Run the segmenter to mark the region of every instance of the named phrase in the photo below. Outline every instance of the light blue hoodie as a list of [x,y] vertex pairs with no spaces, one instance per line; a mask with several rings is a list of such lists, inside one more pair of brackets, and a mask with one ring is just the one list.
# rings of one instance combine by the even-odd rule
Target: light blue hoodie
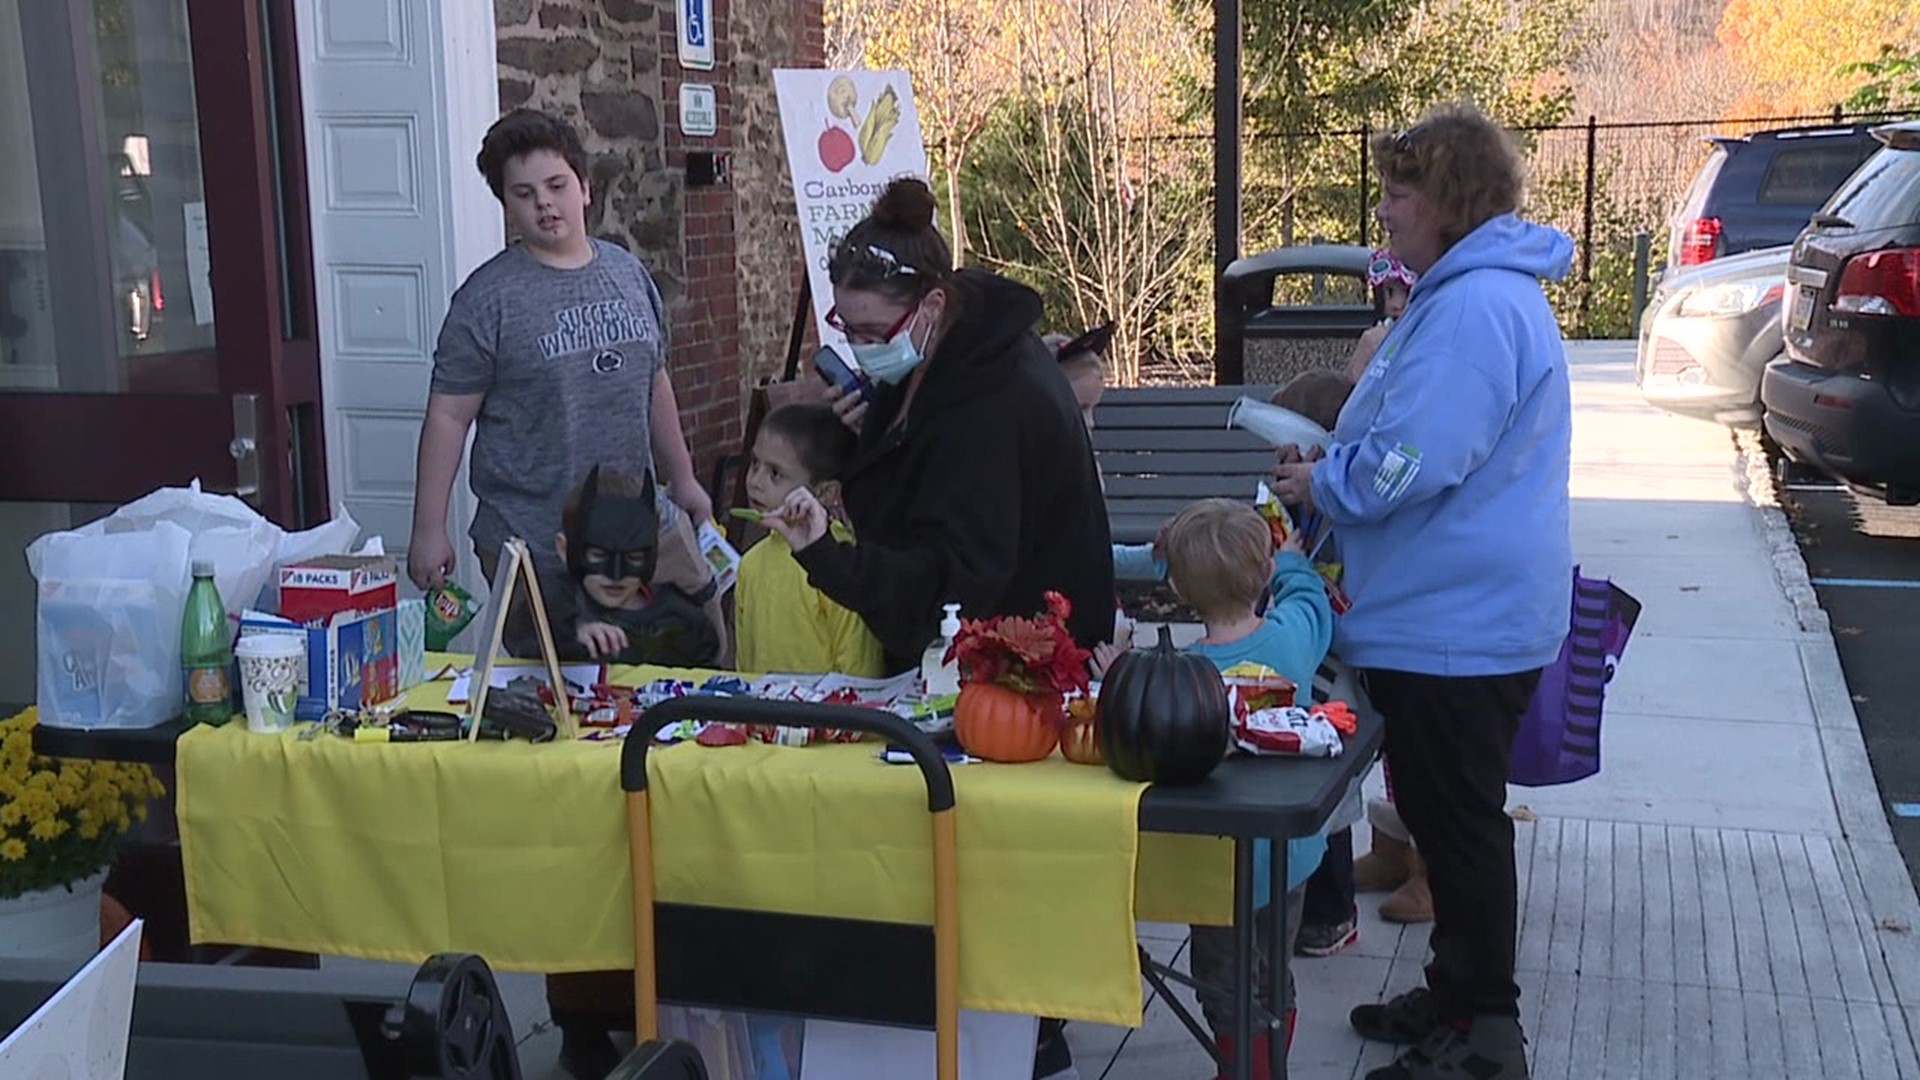
[[1340,415],[1326,459],[1311,472],[1313,503],[1333,521],[1344,548],[1344,586],[1354,605],[1340,620],[1335,651],[1351,665],[1447,676],[1503,675],[1550,664],[1568,630],[1572,557],[1569,532],[1570,390],[1563,342],[1539,280],[1563,278],[1570,268],[1573,243],[1564,233],[1505,214],[1489,220],[1455,244],[1417,281],[1404,314],[1387,334]]

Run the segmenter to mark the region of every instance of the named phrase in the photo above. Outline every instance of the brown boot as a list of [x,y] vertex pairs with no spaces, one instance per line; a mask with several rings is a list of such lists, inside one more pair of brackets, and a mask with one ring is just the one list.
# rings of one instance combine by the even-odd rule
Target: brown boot
[[1410,874],[1409,861],[1412,849],[1407,841],[1393,837],[1380,828],[1374,828],[1372,835],[1371,849],[1353,862],[1354,890],[1359,893],[1390,891],[1398,889],[1407,881]]
[[1410,873],[1407,879],[1392,895],[1382,902],[1379,915],[1387,921],[1405,924],[1431,922],[1434,917],[1431,894],[1423,860],[1416,849],[1409,851],[1408,862]]

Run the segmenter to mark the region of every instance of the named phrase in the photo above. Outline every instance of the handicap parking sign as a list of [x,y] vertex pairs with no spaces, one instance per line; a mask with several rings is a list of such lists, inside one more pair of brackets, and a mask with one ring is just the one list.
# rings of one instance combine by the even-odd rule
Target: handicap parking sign
[[679,0],[676,6],[679,26],[678,55],[681,66],[688,69],[711,70],[715,65],[712,21],[713,17],[712,0]]

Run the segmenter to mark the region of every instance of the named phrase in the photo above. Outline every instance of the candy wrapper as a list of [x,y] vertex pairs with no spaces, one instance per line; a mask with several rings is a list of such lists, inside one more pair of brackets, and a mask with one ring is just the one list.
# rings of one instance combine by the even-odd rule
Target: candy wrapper
[[1335,615],[1344,615],[1351,607],[1353,603],[1342,587],[1343,571],[1343,563],[1316,563],[1315,568],[1325,582],[1330,606]]
[[481,602],[456,583],[450,580],[428,591],[425,597],[425,647],[427,651],[444,652],[454,638],[471,622],[482,606]]
[[1317,757],[1336,757],[1344,750],[1341,736],[1325,714],[1296,707],[1257,709],[1234,721],[1234,742],[1239,749],[1251,754]]
[[1294,532],[1295,526],[1292,516],[1263,481],[1257,484],[1254,507],[1268,526],[1272,537],[1274,549],[1278,550]]
[[1295,704],[1297,688],[1295,683],[1266,666],[1248,662],[1233,665],[1221,673],[1235,718],[1240,718],[1258,710],[1290,707]]

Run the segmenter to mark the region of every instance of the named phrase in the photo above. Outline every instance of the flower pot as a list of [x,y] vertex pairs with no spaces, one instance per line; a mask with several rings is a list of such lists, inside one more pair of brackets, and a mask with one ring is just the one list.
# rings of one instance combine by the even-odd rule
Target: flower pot
[[51,959],[82,963],[98,951],[101,925],[101,889],[108,872],[103,869],[89,877],[66,885],[25,893],[17,897],[0,900],[0,957]]
[[1057,729],[1042,705],[1032,697],[996,683],[972,682],[963,685],[954,711],[955,734],[966,753],[986,760],[1007,763],[1038,761],[1049,755],[1058,743]]
[[1104,760],[1099,739],[1098,729],[1094,721],[1073,724],[1060,734],[1060,748],[1063,757],[1072,762],[1089,765],[1103,765]]

